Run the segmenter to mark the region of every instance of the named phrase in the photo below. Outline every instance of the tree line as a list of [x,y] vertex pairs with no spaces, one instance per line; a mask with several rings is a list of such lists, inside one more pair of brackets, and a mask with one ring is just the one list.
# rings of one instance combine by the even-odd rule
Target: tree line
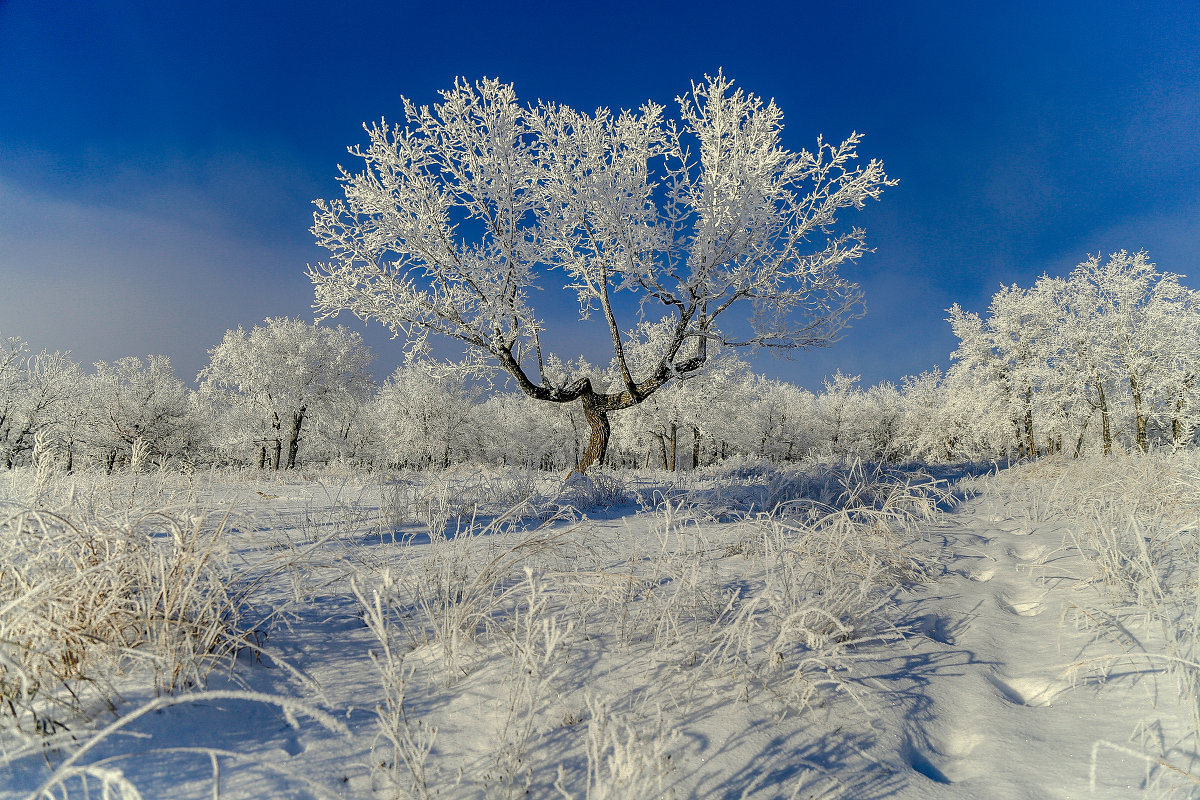
[[[784,461],[832,455],[891,461],[992,460],[1193,446],[1200,421],[1200,295],[1182,285],[1180,275],[1158,271],[1145,252],[1121,252],[1104,259],[1091,256],[1064,278],[1044,276],[1031,287],[1003,286],[982,315],[951,306],[948,319],[959,341],[950,368],[868,387],[839,371],[814,392],[757,374],[729,348],[709,355],[702,367],[676,378],[637,404],[614,415],[604,465],[681,471],[735,457]],[[477,363],[435,361],[417,348],[382,384],[371,378],[372,351],[354,331],[278,316],[250,329],[230,330],[215,347],[193,390],[175,375],[168,357],[160,355],[96,363],[89,372],[63,352],[34,352],[18,337],[0,337],[0,456],[5,466],[42,465],[59,470],[231,466],[278,470],[335,462],[363,469],[428,468],[478,461],[565,472],[584,462],[593,432],[583,403],[549,403],[480,378]],[[547,374],[584,374],[598,391],[615,391],[623,382],[620,364],[559,363],[551,357],[542,365]],[[646,355],[633,347],[626,356],[633,365]]]

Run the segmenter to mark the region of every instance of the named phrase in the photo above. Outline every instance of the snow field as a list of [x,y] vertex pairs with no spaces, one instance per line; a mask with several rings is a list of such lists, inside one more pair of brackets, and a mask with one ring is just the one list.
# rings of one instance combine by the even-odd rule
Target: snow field
[[[1040,462],[957,483],[963,504],[920,471],[813,465],[804,470],[755,465],[681,474],[604,474],[566,484],[532,473],[461,470],[426,476],[285,475],[269,481],[161,474],[55,483],[10,480],[12,505],[60,507],[92,527],[165,545],[177,517],[221,546],[180,560],[215,568],[231,597],[222,647],[196,650],[193,672],[167,682],[170,649],[151,636],[122,644],[67,688],[103,686],[107,704],[81,700],[68,714],[51,702],[53,673],[26,702],[28,715],[52,707],[64,720],[51,736],[1,712],[0,797],[83,796],[106,785],[114,797],[899,797],[1196,797],[1196,778],[1196,459],[1151,456],[1111,462]],[[42,614],[26,590],[2,598],[0,625]],[[10,646],[2,686],[14,697]],[[87,736],[111,723],[121,727],[90,745]],[[146,516],[155,503],[191,511]],[[20,538],[30,566],[39,540]]]

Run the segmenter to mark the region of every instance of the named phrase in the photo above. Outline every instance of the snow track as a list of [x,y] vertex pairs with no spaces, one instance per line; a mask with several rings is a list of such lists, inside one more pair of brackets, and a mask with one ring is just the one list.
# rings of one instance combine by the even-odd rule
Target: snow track
[[922,680],[909,688],[891,685],[904,700],[897,709],[902,719],[885,719],[884,726],[898,730],[898,765],[916,774],[894,797],[915,798],[1063,798],[1199,797],[1200,787],[1165,768],[1138,735],[1150,730],[1182,736],[1178,691],[1169,677],[1131,659],[1102,674],[1085,668],[1091,660],[1123,653],[1114,639],[1086,624],[1088,604],[1103,602],[1094,586],[1085,582],[1089,567],[1078,553],[1064,545],[1066,526],[1061,522],[1022,524],[991,507],[991,500],[975,499],[927,530],[928,546],[952,558],[940,580],[913,588],[901,602],[915,636],[913,658],[925,665]]

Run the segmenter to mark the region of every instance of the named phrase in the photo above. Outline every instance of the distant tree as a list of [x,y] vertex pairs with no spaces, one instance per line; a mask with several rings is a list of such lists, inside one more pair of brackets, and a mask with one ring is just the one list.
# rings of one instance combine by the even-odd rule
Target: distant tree
[[372,386],[368,369],[374,356],[358,334],[340,326],[333,329],[286,317],[275,317],[247,332],[242,328],[228,331],[220,344],[209,350],[210,364],[197,376],[202,388],[210,392],[227,393],[234,402],[254,409],[264,426],[254,442],[260,468],[270,465],[273,469],[294,469],[305,423],[310,416],[348,399],[362,401]]
[[1048,363],[1053,330],[1057,319],[1050,293],[1041,286],[1029,291],[1013,285],[1003,287],[993,297],[986,318],[965,311],[956,303],[949,310],[949,321],[961,345],[950,355],[964,368],[973,371],[975,384],[993,387],[1011,422],[1016,446],[1021,455],[1036,456],[1040,450],[1034,412],[1035,396],[1049,375]]
[[138,357],[125,357],[111,363],[96,362],[95,373],[88,378],[88,402],[92,404],[90,441],[105,457],[110,472],[118,462],[133,461],[135,444],[143,448],[147,457],[181,456],[192,437],[196,421],[189,390],[174,374],[169,357],[162,355],[149,355],[144,363]]
[[[580,400],[591,431],[581,471],[603,460],[610,437],[609,413],[636,405],[677,377],[698,371],[706,361],[709,343],[786,351],[826,344],[861,310],[861,291],[837,270],[868,252],[862,229],[834,230],[841,209],[860,208],[892,184],[879,160],[856,166],[859,133],[834,146],[819,138],[813,151],[783,148],[781,110],[773,103],[743,92],[720,72],[678,99],[679,121],[666,119],[663,106],[648,102],[637,111],[583,113],[552,103],[520,106],[512,87],[496,80],[460,81],[431,108],[404,100],[407,127],[382,122],[366,127],[370,144],[349,151],[364,162],[363,172],[340,171],[345,199],[317,200],[312,231],[332,260],[309,267],[321,316],[347,310],[415,339],[433,333],[459,340],[482,363],[501,368],[531,398],[558,404]],[[619,381],[606,387],[592,374],[547,375],[543,336],[546,326],[531,304],[534,292],[555,270],[562,278],[551,283],[575,294],[582,317],[602,315]],[[657,308],[666,325],[623,332],[621,291],[638,300],[639,316]],[[630,338],[654,331],[655,358],[636,370],[626,353],[651,343]],[[735,322],[719,327],[732,307],[753,309],[749,328]]]
[[957,362],[946,379],[969,372],[971,385],[988,387],[1007,411],[1018,445],[1018,455],[1031,456],[1068,449],[1078,456],[1091,441],[1108,454],[1123,439],[1144,453],[1154,442],[1167,440],[1176,448],[1191,440],[1200,412],[1196,397],[1200,360],[1195,343],[1200,335],[1200,295],[1182,286],[1179,275],[1158,271],[1145,252],[1119,251],[1103,261],[1099,255],[1089,257],[1064,278],[1044,276],[1028,291],[1017,286],[1003,287],[993,298],[986,318],[952,306],[949,320],[961,343],[953,356]]
[[82,374],[78,363],[71,359],[69,353],[42,351],[32,356],[27,355],[28,349],[19,339],[11,338],[0,344],[0,454],[7,468],[13,468],[22,458],[23,454],[32,451],[39,434],[52,437],[56,441],[66,434],[64,426],[68,410],[79,398]]
[[[1126,387],[1131,402],[1136,446],[1144,452],[1149,449],[1149,426],[1155,405],[1174,398],[1160,395],[1160,389],[1169,389],[1171,372],[1176,369],[1179,357],[1195,353],[1196,340],[1188,341],[1188,331],[1194,330],[1197,311],[1192,294],[1180,284],[1178,275],[1158,271],[1144,250],[1133,254],[1122,249],[1103,262],[1099,255],[1092,256],[1077,266],[1062,285],[1060,304],[1065,315],[1090,334],[1098,371],[1103,370]],[[1111,439],[1106,435],[1106,452],[1111,449]]]
[[481,394],[480,388],[469,384],[465,373],[458,365],[408,357],[377,391],[371,405],[381,438],[380,447],[385,463],[422,467],[434,465],[446,466],[481,450],[476,436],[472,441],[474,404]]

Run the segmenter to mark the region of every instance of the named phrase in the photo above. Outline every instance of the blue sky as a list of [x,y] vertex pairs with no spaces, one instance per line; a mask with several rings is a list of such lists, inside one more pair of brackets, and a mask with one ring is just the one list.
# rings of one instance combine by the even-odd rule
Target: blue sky
[[[1006,3],[919,2],[761,3],[307,3],[0,2],[0,334],[22,336],[37,348],[70,349],[81,362],[165,352],[186,380],[194,376],[226,329],[274,315],[312,316],[305,264],[324,257],[309,233],[312,199],[337,195],[336,164],[351,164],[344,148],[364,140],[362,121],[402,115],[400,95],[429,103],[457,77],[495,76],[514,83],[523,100],[550,99],[584,109],[633,107],[648,99],[666,103],[719,66],[748,90],[777,100],[785,112],[785,144],[795,149],[862,131],[864,156],[881,158],[900,183],[855,218],[878,250],[844,272],[865,287],[869,313],[833,347],[800,353],[794,361],[756,359],[759,370],[814,388],[837,367],[872,384],[946,364],[954,343],[943,312],[953,301],[981,311],[1001,283],[1031,284],[1042,272],[1064,273],[1090,253],[1145,248],[1162,270],[1194,274],[1200,231],[1200,18],[1191,3]],[[364,330],[385,373],[399,361],[399,349],[379,326],[362,326],[344,315],[341,321]]]

